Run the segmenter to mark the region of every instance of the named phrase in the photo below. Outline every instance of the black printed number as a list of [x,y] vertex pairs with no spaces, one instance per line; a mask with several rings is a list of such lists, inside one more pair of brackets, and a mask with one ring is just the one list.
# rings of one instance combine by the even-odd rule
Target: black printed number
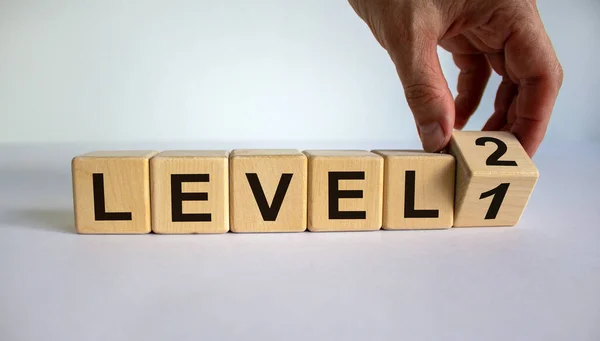
[[502,141],[496,138],[490,137],[481,137],[476,140],[476,145],[481,146],[485,146],[486,143],[491,142],[497,145],[496,151],[489,156],[486,161],[486,165],[491,166],[517,166],[516,161],[508,160],[498,160],[507,152],[507,145]]
[[481,194],[480,199],[484,199],[488,197],[493,196],[493,198],[489,208],[485,217],[486,220],[496,219],[498,213],[510,185],[509,183],[502,183],[497,187],[491,190]]

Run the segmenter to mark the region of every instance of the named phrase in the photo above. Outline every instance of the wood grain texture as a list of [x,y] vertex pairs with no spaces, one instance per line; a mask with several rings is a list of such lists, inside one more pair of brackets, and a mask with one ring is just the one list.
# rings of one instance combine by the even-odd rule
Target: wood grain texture
[[373,152],[384,157],[384,177],[383,228],[392,230],[427,229],[446,229],[453,227],[454,205],[455,159],[452,155],[419,151],[393,150],[374,150]]
[[450,153],[456,157],[457,165],[454,227],[513,226],[517,224],[523,213],[537,182],[539,174],[535,165],[514,135],[508,132],[491,132],[466,131],[454,133],[450,143]]
[[[156,151],[122,151],[97,151],[74,157],[71,164],[72,172],[74,209],[75,215],[75,227],[77,232],[83,234],[142,234],[151,232],[149,164],[149,159],[157,153]],[[95,207],[95,195],[104,199],[104,207]],[[121,216],[130,214],[130,220]],[[94,191],[94,182],[96,182],[96,195]],[[96,211],[102,211],[98,216]],[[103,183],[103,188],[98,184]]]
[[[382,225],[383,179],[383,158],[379,155],[368,151],[356,150],[308,150],[303,152],[309,157],[308,230],[313,231],[342,231],[379,230]],[[355,179],[343,179],[347,176]]]
[[[212,150],[195,151],[191,150],[179,151],[163,151],[150,160],[151,174],[152,214],[152,228],[155,233],[164,234],[210,234],[225,233],[229,231],[229,155],[228,151]],[[177,194],[173,195],[173,191],[180,193],[188,193],[193,196],[205,194],[205,198],[182,198]]]
[[298,150],[233,150],[230,156],[230,198],[231,220],[230,231],[235,232],[301,232],[306,230],[307,222],[307,157]]

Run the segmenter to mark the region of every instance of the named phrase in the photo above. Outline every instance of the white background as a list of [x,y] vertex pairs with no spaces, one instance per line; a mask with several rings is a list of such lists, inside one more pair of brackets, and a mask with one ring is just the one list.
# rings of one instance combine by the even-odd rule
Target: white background
[[[0,0],[0,142],[10,143],[55,142],[105,142],[160,141],[202,140],[217,141],[267,141],[274,146],[283,141],[331,141],[374,140],[417,141],[417,133],[393,65],[364,24],[345,1],[304,0],[299,1],[255,0],[191,1],[123,0]],[[565,80],[548,133],[548,140],[567,141],[598,140],[600,123],[599,73],[597,64],[600,53],[600,2],[595,0],[538,0],[541,14],[565,70]],[[480,129],[493,110],[493,101],[499,79],[494,76],[477,115],[466,129]],[[441,51],[442,64],[452,90],[456,87],[457,71],[449,55]]]

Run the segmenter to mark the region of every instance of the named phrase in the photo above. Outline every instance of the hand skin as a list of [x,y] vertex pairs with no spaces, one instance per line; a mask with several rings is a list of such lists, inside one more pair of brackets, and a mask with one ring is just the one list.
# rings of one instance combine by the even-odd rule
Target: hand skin
[[[508,130],[517,137],[528,154],[533,157],[544,137],[557,96],[563,80],[563,71],[538,13],[535,0],[348,0],[356,13],[364,20],[378,41],[387,51],[395,65],[409,106],[413,114],[425,150],[433,153],[446,147],[454,129],[462,129],[479,105],[492,69],[503,78],[497,91],[493,114],[482,129],[489,131]],[[453,59],[460,70],[458,81],[458,95],[454,100],[441,69],[437,52],[438,44],[453,55]]]

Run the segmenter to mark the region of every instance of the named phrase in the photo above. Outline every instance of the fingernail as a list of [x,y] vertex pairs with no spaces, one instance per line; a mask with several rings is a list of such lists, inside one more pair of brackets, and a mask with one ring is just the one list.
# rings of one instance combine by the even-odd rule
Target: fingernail
[[444,144],[445,137],[442,129],[440,124],[436,122],[435,122],[419,126],[420,137],[422,141],[423,147],[427,152],[435,152],[441,149],[443,142]]

